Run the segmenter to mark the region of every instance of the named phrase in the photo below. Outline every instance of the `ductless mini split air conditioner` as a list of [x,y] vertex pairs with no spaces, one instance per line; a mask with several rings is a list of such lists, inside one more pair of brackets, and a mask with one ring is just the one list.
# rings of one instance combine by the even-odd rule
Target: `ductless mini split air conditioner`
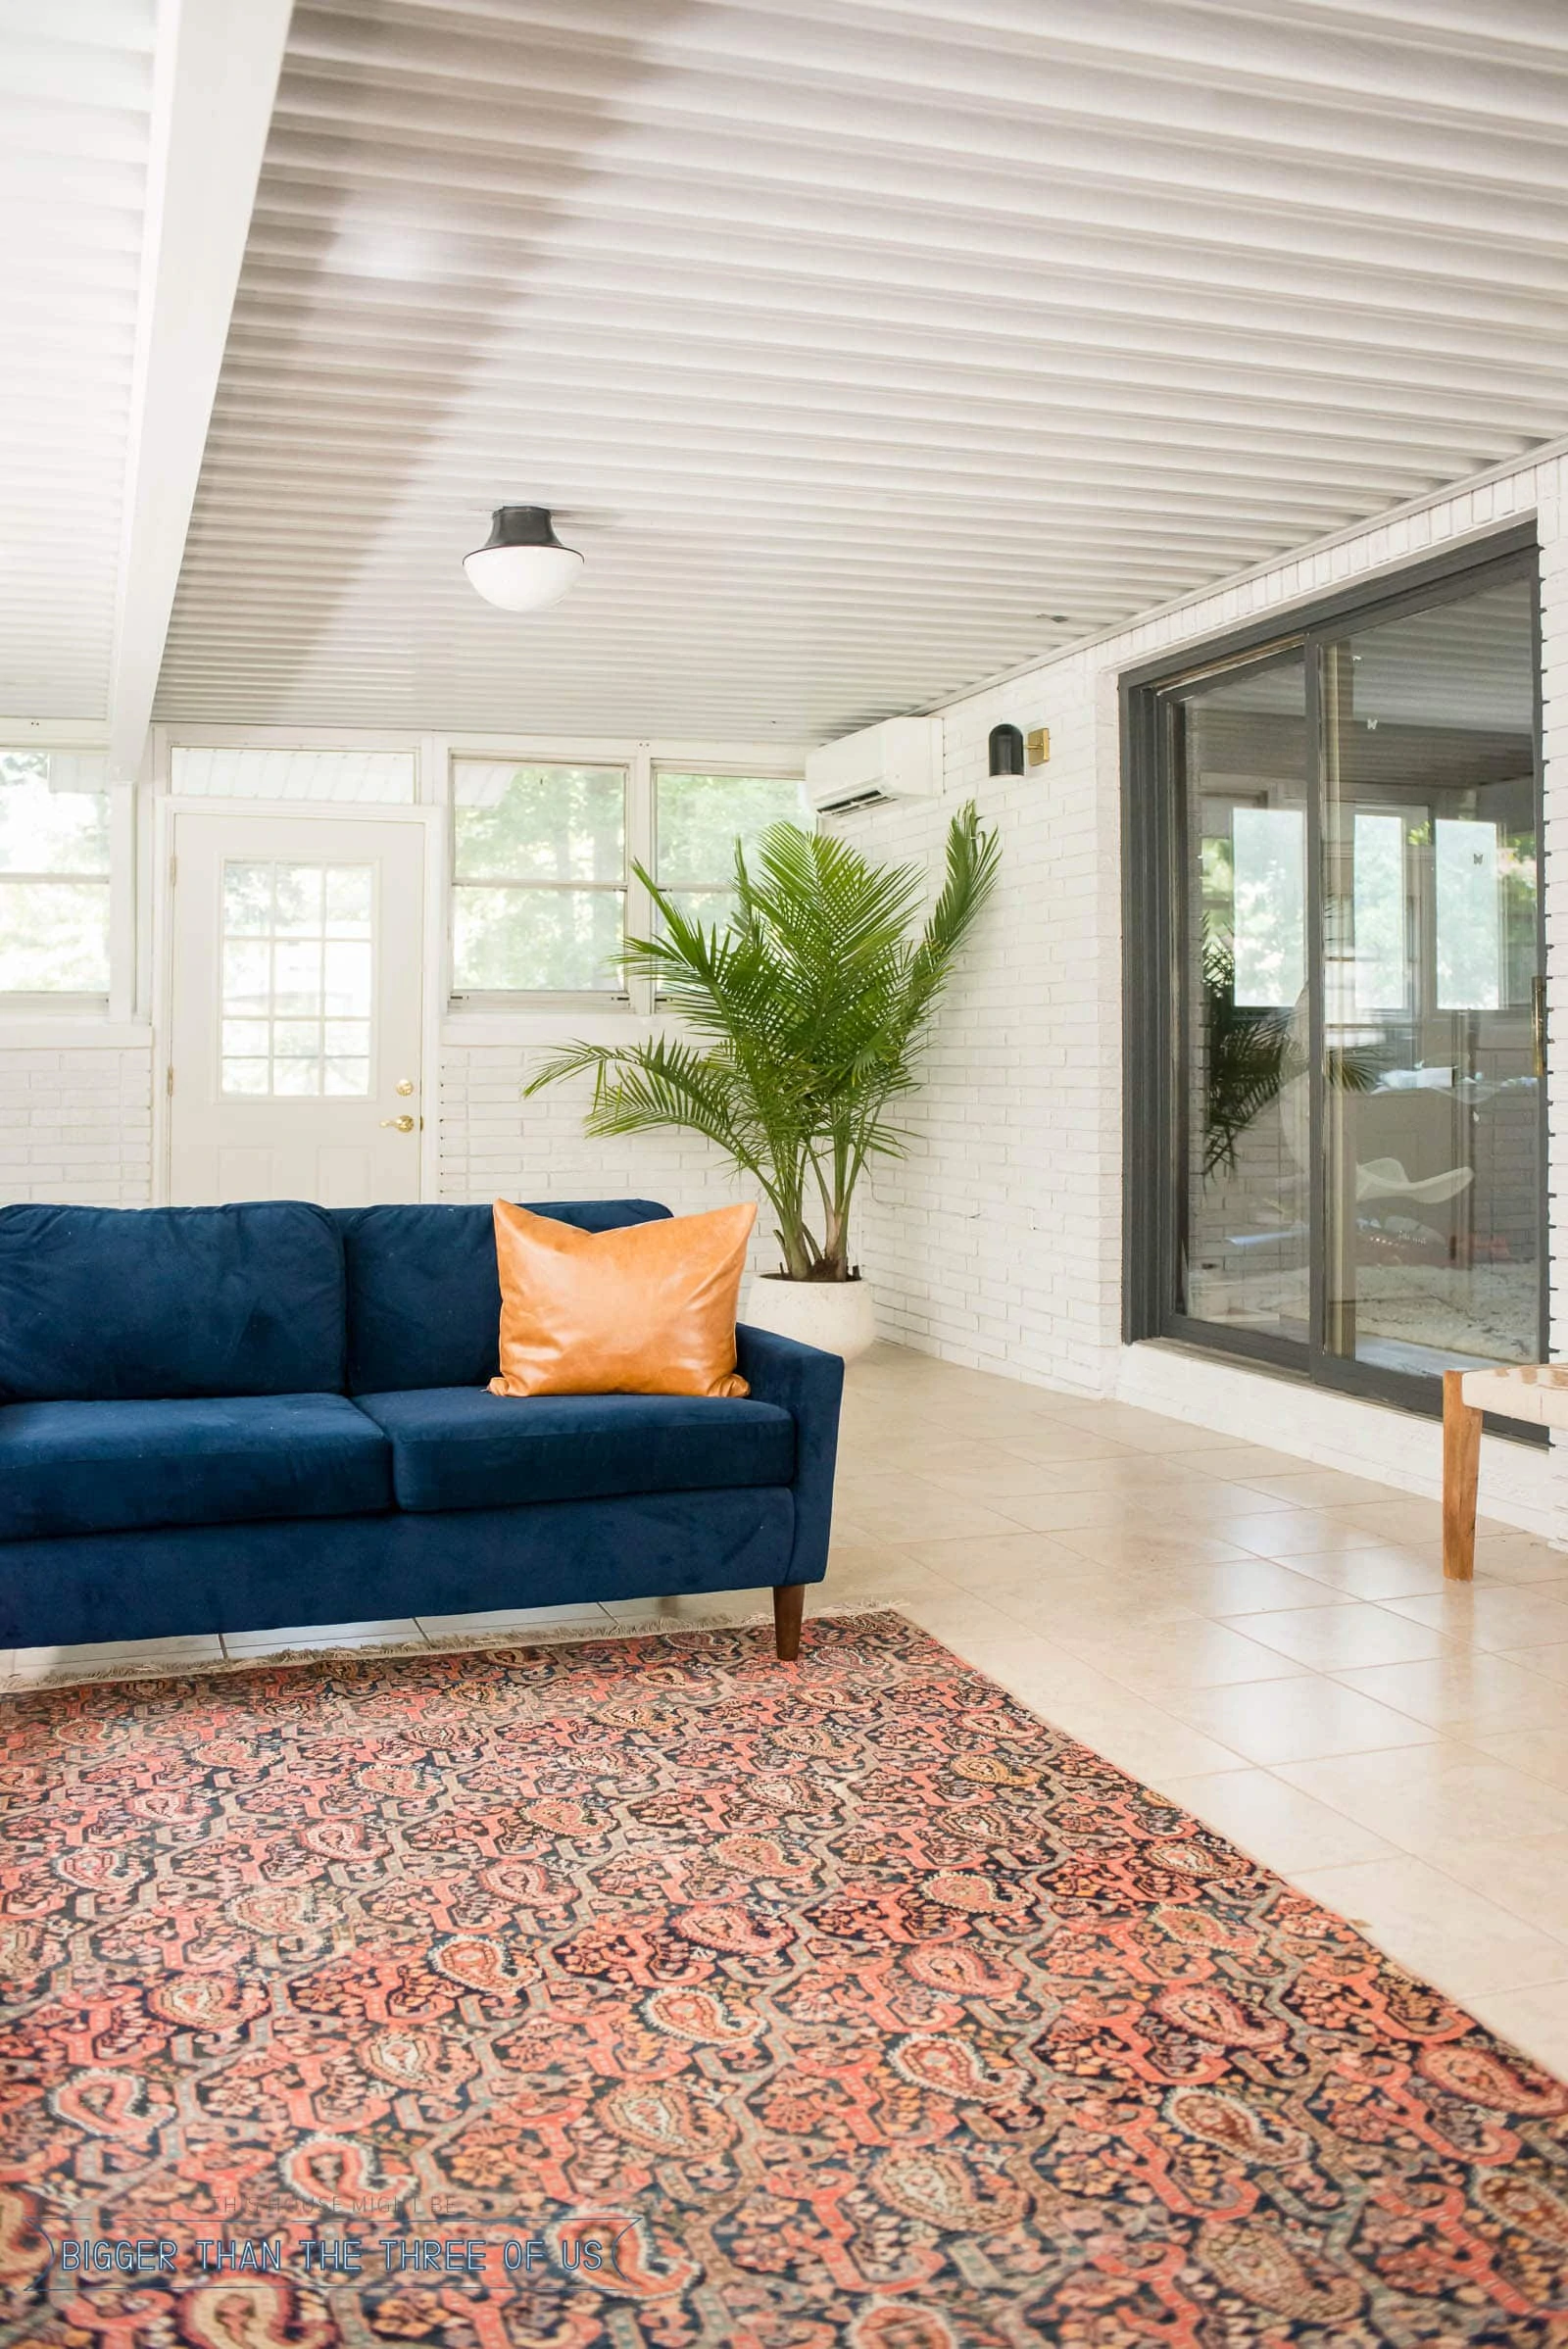
[[820,814],[842,813],[890,802],[937,799],[941,788],[942,720],[938,717],[896,717],[807,753],[806,785],[813,808]]

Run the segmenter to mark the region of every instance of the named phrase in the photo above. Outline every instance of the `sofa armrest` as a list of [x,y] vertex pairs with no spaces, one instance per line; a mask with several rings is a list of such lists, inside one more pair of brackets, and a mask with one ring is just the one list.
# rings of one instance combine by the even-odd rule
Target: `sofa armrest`
[[796,1423],[796,1469],[793,1490],[796,1508],[796,1531],[787,1582],[793,1584],[822,1580],[827,1563],[844,1363],[840,1356],[742,1323],[736,1328],[737,1366],[756,1398],[789,1409]]

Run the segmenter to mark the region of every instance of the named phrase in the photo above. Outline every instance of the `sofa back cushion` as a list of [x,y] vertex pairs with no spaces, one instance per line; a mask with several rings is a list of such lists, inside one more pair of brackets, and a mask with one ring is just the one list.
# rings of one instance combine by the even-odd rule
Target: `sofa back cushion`
[[0,1397],[12,1400],[113,1400],[343,1392],[345,1295],[342,1243],[328,1210],[304,1202],[269,1201],[212,1207],[130,1209],[26,1203],[0,1208]]
[[[348,1393],[376,1394],[443,1387],[483,1387],[498,1372],[501,1301],[492,1206],[418,1203],[334,1210],[344,1247],[348,1286]],[[669,1209],[649,1200],[629,1199],[537,1204],[530,1210],[595,1233],[665,1218]]]

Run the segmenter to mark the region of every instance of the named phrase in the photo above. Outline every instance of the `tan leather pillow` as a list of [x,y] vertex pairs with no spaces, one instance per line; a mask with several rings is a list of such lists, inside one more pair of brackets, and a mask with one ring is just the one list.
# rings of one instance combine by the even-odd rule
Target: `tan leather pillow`
[[735,1325],[741,1277],[757,1209],[751,1203],[591,1234],[499,1199],[493,1207],[502,1299],[499,1377],[490,1381],[490,1392],[508,1395],[624,1393],[738,1396],[750,1392],[736,1372]]

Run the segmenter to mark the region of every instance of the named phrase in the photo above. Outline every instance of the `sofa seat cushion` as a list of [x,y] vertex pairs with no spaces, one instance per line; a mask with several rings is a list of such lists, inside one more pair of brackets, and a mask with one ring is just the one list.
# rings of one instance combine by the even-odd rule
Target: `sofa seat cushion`
[[388,1510],[392,1504],[388,1447],[380,1430],[341,1395],[302,1394],[207,1399],[24,1402],[0,1406],[0,1541],[274,1518],[319,1518]]
[[723,1488],[786,1486],[794,1475],[795,1429],[792,1414],[777,1405],[752,1400],[628,1395],[498,1396],[481,1388],[461,1387],[361,1395],[358,1406],[385,1430],[391,1444],[395,1493],[400,1509],[426,1512]]

